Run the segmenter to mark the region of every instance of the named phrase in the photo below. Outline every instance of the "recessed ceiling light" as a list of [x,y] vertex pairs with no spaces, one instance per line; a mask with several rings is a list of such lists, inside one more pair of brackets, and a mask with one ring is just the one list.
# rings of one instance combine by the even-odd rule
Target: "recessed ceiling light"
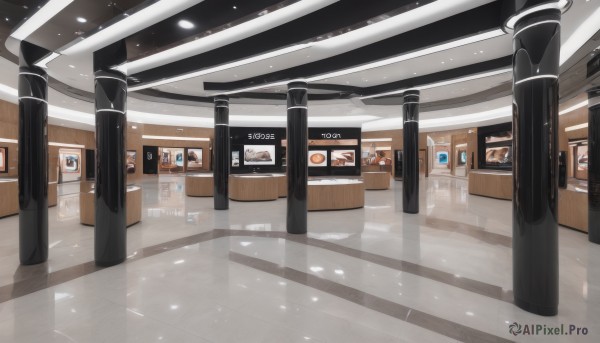
[[76,67],[73,65],[69,65],[70,68],[74,69]]
[[191,29],[195,27],[195,25],[191,22],[187,20],[183,20],[183,19],[179,21],[178,24],[181,28],[187,29]]
[[234,5],[233,8],[235,11],[237,8],[237,6]]
[[82,17],[77,17],[76,20],[80,23],[86,23],[87,21],[87,19]]
[[270,64],[269,68],[273,68],[272,64],[271,66]]

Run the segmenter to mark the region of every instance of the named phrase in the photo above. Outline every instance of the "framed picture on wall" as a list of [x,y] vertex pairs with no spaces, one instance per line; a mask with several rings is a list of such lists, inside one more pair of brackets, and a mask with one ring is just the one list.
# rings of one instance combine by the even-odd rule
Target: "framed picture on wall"
[[577,170],[580,171],[587,171],[588,169],[588,146],[586,145],[579,145],[581,146],[577,146],[576,155],[577,153]]
[[131,174],[136,172],[136,162],[137,152],[128,150],[126,153],[126,163],[127,173]]
[[239,156],[240,158],[240,152],[238,151],[232,151],[232,167],[239,167],[240,165],[240,161]]
[[440,151],[442,152],[437,152],[437,156],[438,162],[439,164],[444,165],[448,164],[448,152],[444,151]]
[[190,171],[194,171],[201,170],[203,166],[203,150],[200,148],[188,148],[187,151],[187,170]]
[[7,173],[8,171],[8,148],[4,147],[0,147],[0,173]]

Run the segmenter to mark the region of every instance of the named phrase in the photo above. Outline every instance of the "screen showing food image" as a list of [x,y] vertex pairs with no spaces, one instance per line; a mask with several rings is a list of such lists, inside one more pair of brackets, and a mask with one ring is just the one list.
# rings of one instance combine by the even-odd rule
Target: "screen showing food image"
[[135,173],[136,167],[136,160],[137,152],[135,151],[127,151],[127,159],[126,163],[127,173]]
[[0,173],[5,173],[8,171],[7,164],[8,164],[7,157],[7,148],[1,147],[0,148]]
[[188,148],[187,151],[187,170],[190,171],[194,171],[201,170],[203,166],[203,150],[200,148],[193,148],[195,149]]
[[232,167],[238,167],[240,166],[240,162],[239,158],[240,152],[238,151],[232,151]]
[[581,146],[577,146],[577,170],[580,171],[587,171],[588,169],[588,146],[586,145],[579,145]]
[[308,166],[311,167],[326,167],[327,165],[327,151],[325,150],[315,150],[313,151],[309,151],[308,154]]
[[335,167],[354,166],[356,165],[355,156],[355,150],[331,150],[331,165]]
[[512,132],[510,131],[500,131],[502,132],[497,132],[491,135],[485,137],[485,143],[495,143],[500,142],[511,141],[513,137]]
[[507,146],[505,147],[492,147],[486,148],[486,164],[493,166],[508,166],[512,165],[512,147]]
[[275,165],[275,145],[244,145],[244,165]]
[[438,163],[444,165],[448,164],[448,152],[444,151],[440,152],[437,152],[437,157]]
[[457,165],[461,166],[466,164],[467,160],[467,152],[464,150],[459,150],[458,153]]

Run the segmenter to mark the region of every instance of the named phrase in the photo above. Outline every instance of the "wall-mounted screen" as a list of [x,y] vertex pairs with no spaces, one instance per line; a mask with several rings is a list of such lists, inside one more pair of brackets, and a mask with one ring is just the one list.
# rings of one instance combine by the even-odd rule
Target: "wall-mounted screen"
[[446,151],[440,151],[442,152],[437,152],[437,158],[438,164],[445,165],[449,164],[448,163],[448,152]]
[[244,165],[275,165],[275,145],[244,145]]
[[8,149],[5,147],[0,147],[0,173],[7,173],[8,171],[8,157],[7,159]]
[[501,124],[483,127],[478,128],[478,160],[479,168],[483,169],[487,168],[492,169],[511,170],[513,165],[513,149],[512,145],[513,141],[512,123]]
[[490,166],[507,167],[512,166],[512,146],[506,146],[502,147],[490,147],[486,148],[486,164]]
[[73,181],[77,181],[81,180],[81,173],[82,169],[81,164],[82,160],[81,155],[81,149],[77,149],[59,148],[59,183]]
[[331,150],[331,164],[333,167],[356,166],[356,161],[355,150]]
[[466,164],[467,160],[467,154],[466,150],[459,150],[457,155],[457,164],[458,166],[462,166]]
[[184,172],[184,148],[173,148],[159,147],[159,172]]
[[238,151],[232,151],[232,167],[239,167],[240,165],[240,152]]
[[137,152],[135,151],[129,151],[129,149],[126,153],[126,163],[127,173],[131,174],[136,172],[136,162]]
[[577,156],[576,157],[576,162],[577,170],[580,171],[587,171],[588,169],[588,146],[586,145],[578,145],[576,149]]
[[203,150],[200,148],[188,148],[187,151],[187,171],[198,171],[202,169],[203,165]]
[[314,150],[308,152],[308,166],[311,167],[327,167],[327,151],[325,150]]

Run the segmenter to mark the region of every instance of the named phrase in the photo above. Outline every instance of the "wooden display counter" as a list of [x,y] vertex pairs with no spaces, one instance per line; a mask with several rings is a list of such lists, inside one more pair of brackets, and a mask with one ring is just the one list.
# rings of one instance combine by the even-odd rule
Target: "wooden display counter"
[[[126,196],[126,225],[130,226],[141,221],[142,209],[142,191],[140,187],[136,186],[128,186]],[[81,192],[79,201],[80,205],[80,220],[81,224],[93,226],[95,225],[95,191],[92,189],[85,192]]]
[[278,186],[279,178],[269,174],[263,175],[229,175],[229,198],[233,200],[242,201],[260,201],[275,200],[279,198],[279,191]]
[[[18,179],[0,179],[0,218],[6,216],[15,215],[19,213],[18,183]],[[49,182],[48,187],[48,207],[56,206],[58,202],[57,193],[57,182]]]
[[390,165],[364,165],[362,166],[361,167],[361,171],[362,173],[369,172],[386,172],[391,175],[392,170],[392,166]]
[[18,183],[18,179],[0,179],[0,218],[7,216],[14,215],[19,213]]
[[287,179],[287,175],[285,174],[273,174],[271,175],[277,179],[278,187],[278,193],[280,198],[287,197],[287,186],[288,188]]
[[566,189],[559,188],[558,203],[558,220],[560,225],[565,226],[588,233],[588,200],[587,183],[571,180]]
[[188,174],[185,178],[185,191],[187,196],[200,197],[212,197],[214,192],[214,179],[213,174]]
[[390,181],[391,175],[389,172],[363,172],[362,174],[365,190],[382,190],[389,189],[390,185]]
[[307,198],[309,211],[330,210],[352,209],[364,207],[364,194],[365,186],[362,181],[354,179],[326,179],[322,180],[312,180],[308,182]]
[[48,207],[50,207],[57,206],[58,200],[58,195],[57,189],[58,183],[56,182],[49,182],[48,187]]
[[513,179],[512,172],[481,170],[471,170],[468,175],[468,186],[469,194],[489,197],[507,200],[512,200],[513,186]]

